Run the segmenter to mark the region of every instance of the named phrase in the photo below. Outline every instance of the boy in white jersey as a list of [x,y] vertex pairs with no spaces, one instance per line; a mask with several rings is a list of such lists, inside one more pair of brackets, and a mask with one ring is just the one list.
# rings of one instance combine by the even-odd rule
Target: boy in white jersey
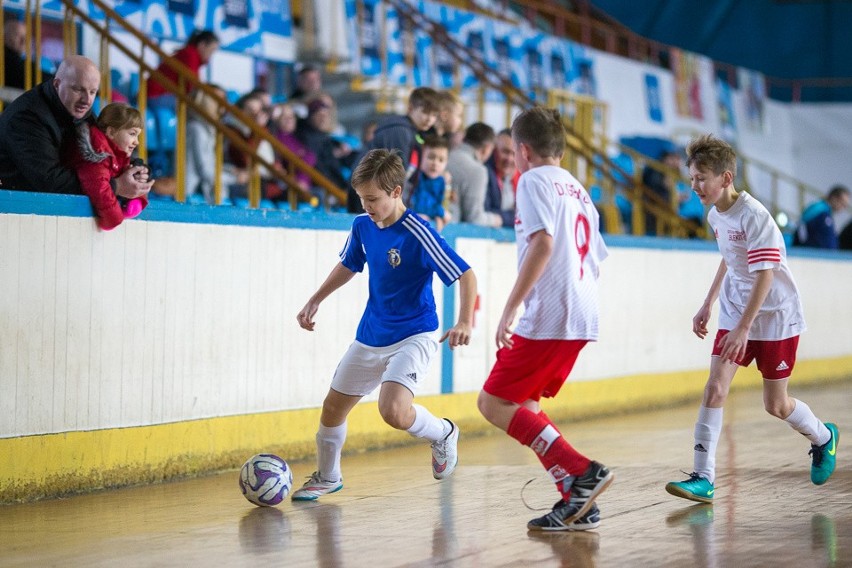
[[361,398],[380,386],[378,405],[381,416],[389,425],[431,442],[433,476],[437,479],[447,478],[456,467],[459,429],[452,421],[435,417],[426,408],[412,402],[417,386],[426,376],[430,360],[439,345],[433,337],[439,323],[432,291],[433,274],[437,273],[447,287],[458,279],[460,286],[460,309],[457,323],[439,339],[448,340],[450,348],[469,344],[477,289],[475,275],[467,264],[429,224],[404,206],[401,195],[406,173],[400,155],[392,150],[376,149],[367,153],[353,173],[351,180],[366,212],[356,217],[337,264],[296,317],[300,326],[309,331],[314,330],[314,318],[322,301],[369,265],[369,298],[354,341],[339,363],[323,405],[316,439],[318,451],[318,469],[291,498],[297,501],[310,501],[343,488],[340,458],[346,434],[346,417]]
[[701,339],[706,337],[712,306],[718,296],[720,305],[719,326],[712,352],[710,372],[695,427],[694,470],[686,481],[667,483],[666,490],[671,494],[695,501],[709,503],[714,500],[715,454],[722,426],[723,406],[738,366],[748,366],[754,359],[763,377],[764,405],[768,413],[783,420],[811,442],[811,481],[818,485],[824,484],[834,471],[839,434],[836,425],[821,422],[804,402],[788,396],[787,384],[795,364],[799,336],[806,328],[797,288],[786,262],[786,250],[783,238],[772,217],[765,207],[747,193],[737,193],[733,183],[736,176],[736,155],[731,146],[711,135],[706,135],[692,141],[687,148],[687,163],[693,188],[703,204],[714,206],[707,215],[723,258],[703,305],[693,319],[693,332]]
[[[562,496],[551,512],[528,523],[528,529],[539,531],[587,530],[599,526],[599,512],[594,501],[613,481],[613,474],[601,464],[591,461],[571,447],[539,405],[540,397],[555,397],[568,376],[581,349],[598,337],[597,281],[600,262],[609,254],[599,232],[599,214],[585,189],[573,176],[559,165],[564,152],[566,135],[558,111],[535,106],[523,112],[514,120],[511,130],[517,165],[521,174],[517,190],[515,227],[518,250],[518,276],[504,308],[496,333],[497,360],[479,395],[478,407],[486,419],[535,452]],[[522,301],[526,308],[513,333],[510,329]]]

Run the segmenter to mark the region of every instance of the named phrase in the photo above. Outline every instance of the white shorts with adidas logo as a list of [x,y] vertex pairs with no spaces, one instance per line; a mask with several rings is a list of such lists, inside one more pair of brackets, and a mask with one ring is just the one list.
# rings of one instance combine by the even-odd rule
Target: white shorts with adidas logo
[[394,344],[383,347],[370,347],[356,340],[350,346],[339,363],[331,383],[331,388],[343,394],[354,396],[366,396],[386,381],[395,382],[403,385],[415,394],[425,378],[432,358],[437,351],[438,345],[435,332],[428,332],[414,335]]

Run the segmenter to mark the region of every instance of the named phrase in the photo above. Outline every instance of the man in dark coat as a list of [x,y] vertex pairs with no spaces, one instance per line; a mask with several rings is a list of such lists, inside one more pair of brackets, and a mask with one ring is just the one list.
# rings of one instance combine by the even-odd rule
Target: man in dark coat
[[[62,166],[61,159],[64,146],[73,143],[75,136],[75,124],[80,121],[93,121],[91,108],[99,88],[100,74],[96,65],[89,59],[74,55],[62,62],[53,80],[44,82],[17,98],[0,115],[0,189],[11,189],[55,193],[82,194],[81,188],[75,172]],[[138,166],[130,168],[116,179],[116,194],[129,199],[146,196],[154,182],[147,180],[147,168]],[[141,181],[135,179],[134,174],[140,174]]]

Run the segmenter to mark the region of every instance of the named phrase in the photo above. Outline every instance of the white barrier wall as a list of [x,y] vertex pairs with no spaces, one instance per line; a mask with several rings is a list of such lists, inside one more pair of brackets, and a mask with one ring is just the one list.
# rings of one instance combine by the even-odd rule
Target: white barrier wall
[[[366,275],[359,276],[321,305],[314,334],[299,329],[294,317],[337,260],[350,220],[346,215],[318,230],[305,227],[316,221],[274,221],[273,227],[189,223],[163,219],[198,211],[216,217],[213,208],[185,208],[177,215],[150,207],[145,220],[129,221],[110,233],[97,231],[91,217],[5,213],[0,195],[0,438],[50,433],[158,424],[220,416],[320,406],[339,358],[351,341],[367,296]],[[691,334],[691,319],[703,299],[720,259],[712,244],[609,237],[611,256],[602,266],[602,340],[583,353],[572,379],[580,381],[701,369],[707,366],[710,341],[700,341]],[[477,271],[481,298],[472,345],[453,352],[453,373],[438,358],[422,394],[478,391],[494,359],[493,330],[515,275],[515,244],[495,241],[482,230],[463,228],[455,246]],[[852,342],[842,325],[852,320],[852,256],[791,258],[791,266],[801,288],[810,330],[801,339],[800,360],[852,356]],[[444,301],[454,301],[436,278],[435,290],[441,314]],[[269,223],[261,212],[243,212],[251,224]],[[84,198],[57,196],[80,204]]]

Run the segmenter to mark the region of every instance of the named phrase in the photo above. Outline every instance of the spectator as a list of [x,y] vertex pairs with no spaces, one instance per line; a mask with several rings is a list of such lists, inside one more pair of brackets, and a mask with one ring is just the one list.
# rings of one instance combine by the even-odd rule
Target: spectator
[[453,135],[461,131],[464,118],[464,104],[457,94],[450,90],[443,90],[437,92],[438,108],[438,114],[434,126],[434,130],[436,135],[446,138],[450,143],[450,149],[454,148],[453,141]]
[[[186,197],[199,193],[203,195],[207,203],[216,205],[214,196],[215,176],[216,128],[203,114],[190,110],[187,117],[186,136],[186,161],[185,165]],[[235,184],[244,185],[250,180],[246,168],[240,169],[230,163],[223,166],[221,183],[222,189],[221,197],[223,201],[229,198],[229,187]],[[191,102],[198,106],[207,115],[221,120],[226,109],[218,103],[215,98],[201,89],[195,89],[190,98]],[[225,90],[215,85],[209,85],[220,97],[225,98]]]
[[485,211],[500,215],[502,220],[502,226],[509,228],[514,227],[515,215],[515,193],[520,173],[516,167],[515,158],[510,129],[504,129],[496,137],[494,150],[491,156],[486,162],[489,176],[488,189],[485,198]]
[[[276,114],[277,118],[275,126],[276,136],[279,141],[309,166],[314,167],[317,160],[316,155],[296,136],[297,118],[292,104],[285,103],[276,106]],[[303,195],[310,194],[311,184],[310,176],[304,171],[294,169],[293,165],[282,157],[281,162],[283,168],[296,178],[300,190]]]
[[[56,193],[83,194],[75,172],[62,165],[60,153],[76,140],[75,122],[84,121],[94,124],[91,108],[100,85],[100,74],[96,64],[84,57],[76,55],[69,57],[61,63],[53,80],[44,82],[17,98],[0,115],[0,188]],[[148,181],[147,167],[131,167],[115,179],[116,194],[127,199],[146,197],[153,182]]]
[[312,100],[308,105],[308,117],[297,121],[296,137],[316,156],[316,169],[338,187],[342,188],[346,187],[347,182],[343,175],[341,165],[335,154],[335,144],[329,133],[332,122],[332,110],[324,98],[320,97]]
[[299,101],[305,104],[322,92],[323,87],[321,70],[318,66],[307,64],[302,66],[297,73],[296,80],[296,86],[289,98],[290,102]]
[[493,128],[486,124],[478,122],[467,127],[462,143],[450,152],[448,170],[452,177],[453,189],[456,201],[452,205],[451,214],[455,221],[472,223],[478,225],[492,227],[502,227],[502,216],[485,210],[485,197],[488,186],[488,170],[484,163],[490,156],[494,148],[495,134]]
[[[196,80],[198,79],[200,67],[208,63],[220,44],[218,37],[214,32],[207,30],[196,31],[192,33],[185,46],[176,51],[171,57],[186,66]],[[152,75],[147,84],[148,103],[151,108],[163,107],[175,109],[176,103],[175,95],[171,92]],[[166,61],[162,61],[157,69],[162,75],[178,85],[178,72]],[[187,92],[194,90],[195,84],[185,84]]]
[[839,244],[833,214],[849,209],[850,201],[850,190],[842,185],[835,185],[830,190],[825,198],[806,207],[802,214],[798,228],[794,237],[794,244],[807,247],[830,249],[839,249]]
[[[4,86],[19,89],[25,89],[26,60],[26,30],[24,22],[10,18],[4,24]],[[42,81],[52,80],[54,76],[42,70]],[[31,65],[32,81],[36,79],[36,65],[34,60]]]
[[[264,104],[262,97],[256,95],[248,94],[240,98],[235,105],[246,114],[256,127],[255,129],[240,121],[232,121],[229,126],[235,132],[239,135],[257,156],[276,167],[277,166],[274,151],[271,144],[255,131],[264,131],[268,126],[270,117],[269,110]],[[250,170],[251,160],[251,154],[245,151],[234,143],[228,145],[225,157],[225,161],[229,168],[237,171]],[[259,174],[262,180],[261,189],[263,195],[271,194],[276,195],[280,192],[267,166],[259,164]],[[248,185],[239,182],[230,187],[230,195],[234,198],[248,198]]]
[[[373,138],[362,150],[362,156],[371,150],[381,148],[399,151],[408,172],[407,180],[418,169],[420,145],[419,135],[433,126],[437,118],[439,109],[437,92],[429,87],[420,87],[412,91],[409,97],[407,115],[390,115],[379,120]],[[350,186],[347,207],[350,212],[362,212],[360,200]]]
[[441,231],[451,218],[449,213],[444,206],[446,185],[445,174],[449,152],[449,143],[445,138],[434,135],[424,138],[423,148],[423,155],[418,172],[413,176],[410,203],[411,209],[420,216],[432,222],[437,231]]
[[104,230],[112,230],[125,219],[137,217],[148,204],[146,196],[128,200],[116,196],[110,184],[111,180],[117,177],[130,166],[132,153],[138,145],[143,125],[142,117],[138,110],[122,103],[113,103],[104,107],[94,125],[82,120],[76,126],[77,142],[69,147],[64,161],[75,169],[83,191],[89,197],[99,227]]
[[669,150],[663,150],[659,156],[659,160],[668,171],[661,170],[650,165],[645,166],[642,176],[642,182],[656,199],[647,194],[643,194],[646,206],[645,218],[646,235],[657,235],[660,228],[657,223],[658,219],[658,214],[650,210],[646,207],[653,204],[656,210],[660,208],[673,214],[672,200],[677,191],[673,183],[675,174],[680,172],[681,160],[679,153]]

